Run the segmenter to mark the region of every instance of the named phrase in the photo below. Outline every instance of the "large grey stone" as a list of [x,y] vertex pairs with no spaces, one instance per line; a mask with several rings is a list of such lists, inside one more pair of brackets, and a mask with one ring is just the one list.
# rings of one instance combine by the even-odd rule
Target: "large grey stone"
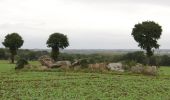
[[123,66],[122,63],[109,63],[107,66],[108,69],[115,71],[124,72]]
[[48,56],[46,54],[45,56],[41,56],[39,59],[39,63],[40,62],[42,66],[48,66],[46,67],[51,68],[53,66],[54,62],[55,61]]
[[70,67],[71,66],[71,62],[69,61],[58,61],[54,64],[60,66],[69,66]]
[[95,64],[89,64],[88,67],[89,69],[94,70],[107,70],[109,68],[106,67],[106,63],[97,63]]

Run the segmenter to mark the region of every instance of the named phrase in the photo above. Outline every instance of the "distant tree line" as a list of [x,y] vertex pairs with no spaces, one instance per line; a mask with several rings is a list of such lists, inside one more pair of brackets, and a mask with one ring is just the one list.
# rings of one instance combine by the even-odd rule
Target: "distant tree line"
[[[36,52],[31,51],[31,52],[27,50],[24,50],[24,53],[23,50],[19,50],[19,48],[23,45],[24,41],[21,36],[17,33],[10,33],[12,34],[7,34],[5,37],[4,41],[1,43],[7,48],[8,48],[9,53],[5,52],[2,48],[1,50],[1,54],[2,52],[1,56],[4,56],[4,60],[5,58],[9,58],[11,59],[11,63],[14,63],[15,59],[16,58],[18,57],[30,60],[38,59],[36,58],[40,56],[38,55],[41,55],[47,52]],[[46,43],[47,45],[47,47],[51,47],[52,49],[50,56],[56,61],[58,60],[59,50],[62,49],[63,49],[69,46],[69,44],[67,36],[61,33],[54,33],[50,35],[49,38]]]
[[[48,47],[52,49],[50,55],[55,61],[63,59],[67,59],[71,61],[73,61],[73,59],[82,58],[80,57],[89,59],[89,63],[93,63],[102,61],[106,62],[121,61],[133,61],[139,63],[151,65],[157,65],[161,64],[164,65],[168,65],[169,57],[170,56],[154,56],[154,51],[155,49],[159,49],[160,46],[157,41],[159,40],[162,33],[162,28],[159,24],[154,22],[155,21],[145,21],[141,23],[135,24],[131,34],[134,38],[134,39],[138,44],[138,46],[142,49],[146,51],[146,54],[143,53],[145,52],[139,52],[129,53],[125,55],[121,56],[115,56],[95,55],[87,55],[89,56],[83,55],[76,55],[60,54],[60,49],[63,49],[69,46],[69,42],[67,37],[68,36],[61,33],[54,33],[50,35],[46,43]],[[22,58],[30,60],[36,60],[41,55],[50,54],[47,52],[35,51],[23,50],[19,50],[19,48],[23,45],[24,41],[21,36],[17,33],[6,34],[4,41],[2,43],[7,49],[8,47],[9,54],[5,49],[1,49],[0,52],[1,53],[0,56],[5,59],[10,58],[12,63],[14,63],[14,58]],[[18,56],[17,54],[18,52]]]
[[[125,54],[112,55],[104,54],[76,54],[60,53],[58,56],[58,60],[68,60],[72,62],[79,59],[85,59],[89,61],[87,62],[92,64],[94,63],[107,62],[105,63],[114,62],[132,62],[144,64],[147,64],[147,57],[143,51],[135,51],[137,52],[133,52]],[[36,51],[25,49],[20,49],[19,51],[18,49],[18,54],[15,58],[16,60],[19,59],[27,59],[25,60],[31,61],[38,60],[38,58],[44,55],[49,55],[51,54],[47,51]],[[170,66],[170,55],[155,55],[150,57],[150,65],[166,66]],[[0,60],[8,60],[10,57],[10,52],[9,54],[8,49],[2,49],[1,47],[0,52]]]
[[[16,60],[21,59],[25,59],[30,61],[37,60],[38,60],[39,57],[45,55],[49,55],[49,52],[47,51],[42,50],[44,51],[36,51],[25,49],[19,49],[17,52],[17,56],[15,56],[15,58]],[[10,50],[6,49],[0,48],[0,60],[6,60],[10,59],[10,52],[7,52]]]

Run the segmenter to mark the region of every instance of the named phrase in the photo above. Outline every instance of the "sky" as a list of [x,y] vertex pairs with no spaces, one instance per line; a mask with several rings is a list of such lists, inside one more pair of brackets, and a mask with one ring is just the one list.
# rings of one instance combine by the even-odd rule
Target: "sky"
[[[24,44],[21,48],[30,49],[47,49],[46,42],[50,34],[57,32],[65,34],[69,38],[70,46],[66,49],[139,49],[138,44],[136,43],[131,35],[132,29],[134,25],[143,21],[154,21],[160,25],[161,25],[163,30],[161,38],[158,43],[161,45],[159,49],[170,49],[169,42],[170,44],[170,23],[168,19],[170,18],[170,0],[0,0],[0,42],[4,42],[4,37],[8,34],[13,32],[17,32],[22,36],[24,40]],[[0,43],[0,48],[4,46]]]

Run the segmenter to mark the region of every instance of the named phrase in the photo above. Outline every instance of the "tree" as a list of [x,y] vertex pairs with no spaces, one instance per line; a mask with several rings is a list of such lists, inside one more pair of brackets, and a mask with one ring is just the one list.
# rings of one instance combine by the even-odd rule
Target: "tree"
[[7,35],[6,34],[4,42],[1,43],[7,48],[9,48],[10,54],[11,52],[11,56],[10,59],[11,57],[11,62],[14,63],[14,58],[16,54],[17,56],[17,50],[23,45],[24,41],[21,36],[17,33],[12,33]]
[[125,54],[123,58],[124,58],[124,60],[134,61],[138,63],[145,64],[145,59],[146,57],[143,51],[135,51],[137,52],[133,52]]
[[59,54],[59,49],[63,49],[69,46],[69,44],[67,36],[63,34],[59,33],[54,33],[50,35],[48,41],[47,39],[47,43],[46,43],[48,47],[51,47],[52,48],[51,57],[56,61]]
[[158,49],[160,45],[157,42],[158,38],[159,40],[162,33],[162,27],[158,24],[152,21],[144,21],[146,22],[139,23],[135,25],[132,31],[131,35],[134,37],[135,41],[139,43],[138,46],[143,49],[146,50],[147,57],[149,58],[153,55],[154,49]]
[[0,60],[2,60],[6,59],[6,57],[5,50],[1,48],[0,49]]
[[161,56],[161,60],[160,65],[163,66],[170,66],[170,56],[166,55],[162,55],[164,56]]

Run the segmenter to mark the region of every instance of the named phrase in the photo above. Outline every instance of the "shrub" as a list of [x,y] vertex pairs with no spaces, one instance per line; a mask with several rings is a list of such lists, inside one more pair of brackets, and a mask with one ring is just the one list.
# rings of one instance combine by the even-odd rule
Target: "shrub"
[[145,64],[146,63],[145,58],[146,60],[146,57],[143,51],[137,51],[135,52],[131,52],[124,55],[123,58],[125,60],[134,61],[138,63]]
[[89,60],[87,59],[82,59],[80,62],[81,67],[83,68],[87,68],[89,63]]
[[24,68],[25,65],[28,65],[28,61],[24,59],[21,59],[17,61],[15,69],[20,69]]
[[164,55],[160,57],[161,61],[160,59],[160,65],[163,66],[170,66],[170,56],[166,55]]
[[158,56],[151,56],[150,58],[149,65],[154,66],[159,66],[160,64],[160,57]]
[[130,70],[132,66],[135,66],[137,64],[136,61],[131,60],[133,61],[128,60],[126,61],[121,62],[123,63],[123,68],[126,70]]

